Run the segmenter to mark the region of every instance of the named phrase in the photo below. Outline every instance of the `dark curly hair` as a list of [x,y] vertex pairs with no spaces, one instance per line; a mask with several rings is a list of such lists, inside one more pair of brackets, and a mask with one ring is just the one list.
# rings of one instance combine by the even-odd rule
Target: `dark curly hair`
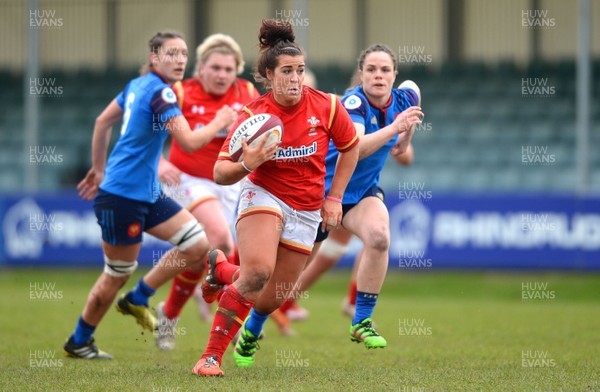
[[261,83],[267,89],[271,88],[270,83],[267,78],[267,69],[274,70],[278,64],[278,59],[280,55],[299,56],[304,56],[304,52],[300,46],[295,41],[295,35],[292,27],[289,22],[275,19],[266,19],[262,21],[259,33],[259,43],[260,51],[254,75],[256,82]]

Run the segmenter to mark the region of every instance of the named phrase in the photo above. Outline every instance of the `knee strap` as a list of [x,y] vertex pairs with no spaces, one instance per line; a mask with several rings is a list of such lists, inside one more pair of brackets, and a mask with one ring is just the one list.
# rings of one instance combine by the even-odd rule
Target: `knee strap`
[[174,235],[169,239],[169,242],[176,246],[180,251],[184,251],[188,249],[205,238],[207,237],[202,226],[195,220],[191,220],[182,225],[181,229]]
[[105,263],[104,272],[111,276],[116,277],[123,277],[130,276],[137,269],[138,265],[138,261],[130,262],[119,260],[113,260],[104,255],[104,261]]
[[319,252],[325,256],[336,260],[342,257],[348,250],[349,244],[344,244],[334,239],[329,237],[324,241],[319,250]]

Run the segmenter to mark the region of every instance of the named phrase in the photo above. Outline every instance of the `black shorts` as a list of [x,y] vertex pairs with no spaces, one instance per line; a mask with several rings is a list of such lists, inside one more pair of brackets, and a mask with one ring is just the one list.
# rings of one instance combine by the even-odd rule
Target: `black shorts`
[[[362,200],[368,197],[376,197],[383,201],[385,200],[385,195],[382,189],[375,185],[366,191],[364,195],[360,198]],[[317,230],[317,236],[316,234],[315,244],[323,241],[327,238],[329,234],[329,230],[321,231],[322,220]],[[347,213],[359,203],[355,203],[353,204],[342,204],[342,222],[343,218]]]
[[155,203],[144,202],[131,199],[116,195],[99,189],[98,193],[94,200],[94,209],[98,222],[102,230],[102,239],[107,243],[114,245],[128,245],[138,243],[142,241],[142,233],[166,221],[179,212],[182,208],[179,204],[161,192]]

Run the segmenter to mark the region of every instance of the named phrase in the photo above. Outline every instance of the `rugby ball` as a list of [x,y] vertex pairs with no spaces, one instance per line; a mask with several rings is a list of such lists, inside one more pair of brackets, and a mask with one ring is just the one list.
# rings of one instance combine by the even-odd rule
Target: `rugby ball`
[[254,147],[260,144],[264,137],[269,136],[265,146],[281,141],[283,130],[283,125],[281,120],[277,116],[270,114],[264,113],[252,116],[241,123],[235,130],[230,140],[229,147],[230,158],[234,161],[239,162],[243,157],[242,141],[244,138],[250,147]]

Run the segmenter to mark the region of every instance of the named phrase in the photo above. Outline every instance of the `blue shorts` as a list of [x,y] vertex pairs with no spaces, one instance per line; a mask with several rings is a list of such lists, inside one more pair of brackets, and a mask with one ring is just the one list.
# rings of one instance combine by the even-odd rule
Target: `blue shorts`
[[107,243],[114,245],[128,245],[142,242],[142,233],[166,221],[179,212],[182,208],[179,204],[161,192],[156,203],[143,202],[116,195],[99,189],[98,193],[94,200],[94,210],[99,224],[102,230],[102,239]]
[[[368,197],[376,197],[383,201],[385,200],[385,195],[382,189],[375,185],[373,187],[369,188],[361,198],[362,200]],[[329,230],[321,231],[322,220],[317,231],[315,243],[318,243],[323,241],[327,238],[329,234]],[[359,203],[355,203],[353,204],[342,204],[342,220],[347,213]]]

